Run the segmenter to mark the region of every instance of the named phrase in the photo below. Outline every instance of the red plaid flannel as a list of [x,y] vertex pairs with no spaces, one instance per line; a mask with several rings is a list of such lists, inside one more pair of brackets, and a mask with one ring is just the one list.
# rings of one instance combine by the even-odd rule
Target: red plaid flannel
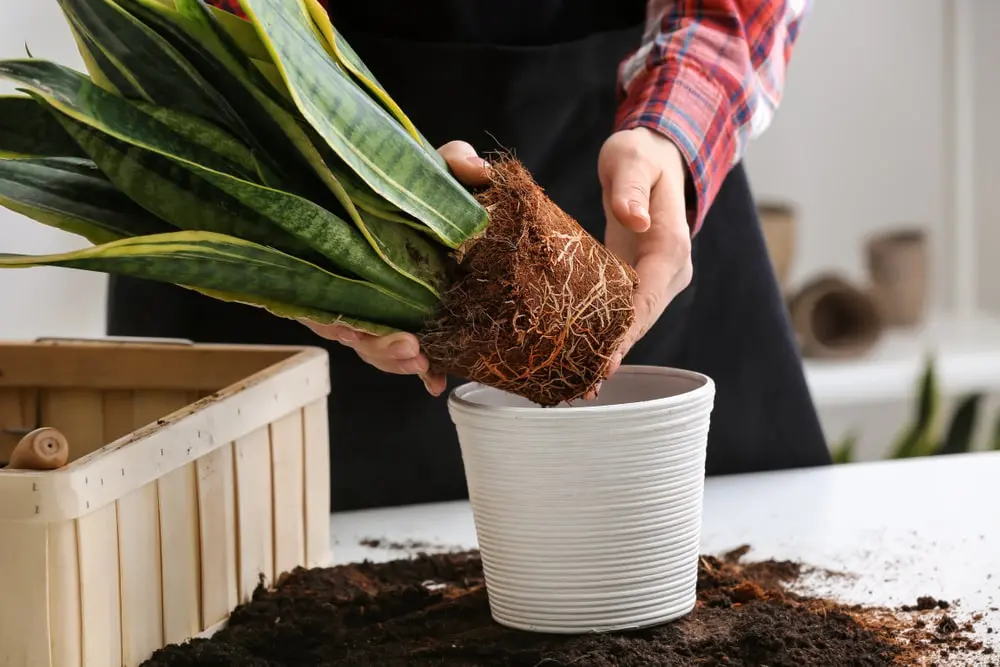
[[783,94],[786,70],[803,19],[811,7],[812,0],[648,0],[647,29],[643,46],[620,66],[621,97],[618,128],[648,127],[663,133],[676,143],[688,163],[696,200],[689,203],[689,219],[694,233],[700,229],[705,215],[732,166],[742,158],[749,140],[760,135],[769,126]]
[[[782,97],[787,66],[803,20],[814,0],[647,0],[647,30],[641,48],[621,64],[619,81],[622,100],[616,125],[621,128],[647,127],[661,132],[676,143],[688,163],[695,197],[688,205],[692,232],[697,232],[722,183],[732,166],[742,158],[748,142],[763,132],[770,123]],[[236,0],[208,0],[212,4],[243,15]]]

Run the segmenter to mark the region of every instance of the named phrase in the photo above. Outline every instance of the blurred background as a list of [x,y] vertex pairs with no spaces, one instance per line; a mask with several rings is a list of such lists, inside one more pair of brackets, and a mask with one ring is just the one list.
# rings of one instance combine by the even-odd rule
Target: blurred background
[[[785,98],[773,125],[750,149],[746,160],[761,208],[762,221],[806,360],[809,382],[831,446],[841,460],[865,460],[1000,447],[1000,251],[1000,198],[995,196],[1000,170],[994,156],[1000,154],[1000,44],[991,38],[1000,26],[1000,3],[995,0],[816,0],[792,59]],[[104,325],[104,275],[63,269],[0,271],[0,339],[32,339],[40,336],[101,337]],[[0,57],[23,57],[25,43],[35,56],[83,67],[55,0],[0,2]],[[48,254],[81,247],[86,243],[0,208],[0,251]]]

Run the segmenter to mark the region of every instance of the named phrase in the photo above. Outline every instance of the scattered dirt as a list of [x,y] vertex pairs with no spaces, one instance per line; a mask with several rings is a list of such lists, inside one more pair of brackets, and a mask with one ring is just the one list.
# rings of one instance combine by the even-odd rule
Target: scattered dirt
[[419,336],[433,369],[514,393],[547,408],[580,398],[594,390],[607,375],[610,361],[634,319],[633,296],[638,284],[637,274],[551,200],[517,159],[504,154],[492,162],[490,185],[475,196],[489,213],[490,223],[485,232],[460,249],[458,276],[442,299],[439,315]]
[[379,548],[394,551],[406,551],[406,552],[427,550],[431,549],[436,550],[442,550],[448,548],[443,545],[437,545],[422,541],[415,540],[411,540],[404,542],[392,541],[379,538],[364,538],[358,542],[362,546],[373,548]]
[[717,558],[705,555],[700,561],[698,604],[690,616],[673,623],[636,632],[577,636],[552,636],[509,630],[491,620],[479,556],[474,552],[427,556],[381,564],[364,563],[327,569],[297,570],[284,577],[275,590],[257,589],[253,601],[235,610],[228,627],[210,640],[198,640],[158,651],[143,667],[447,667],[700,667],[704,666],[761,667],[936,665],[991,665],[992,652],[949,616],[934,608],[908,613],[845,606],[788,592],[787,586],[803,572],[800,564],[782,561],[744,562],[745,548]]

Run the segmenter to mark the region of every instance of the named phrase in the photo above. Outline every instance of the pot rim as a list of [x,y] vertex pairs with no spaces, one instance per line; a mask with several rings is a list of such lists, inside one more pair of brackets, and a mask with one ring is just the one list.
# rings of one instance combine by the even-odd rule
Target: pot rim
[[454,388],[449,394],[448,403],[450,408],[470,416],[488,417],[507,416],[521,416],[536,419],[577,419],[605,415],[626,415],[687,404],[715,393],[715,383],[709,376],[695,371],[670,367],[639,365],[622,365],[615,374],[615,378],[625,376],[656,375],[692,380],[699,384],[695,388],[678,394],[634,402],[608,405],[582,405],[570,408],[546,408],[538,406],[493,406],[471,400],[468,396],[478,391],[499,391],[477,382],[468,382]]

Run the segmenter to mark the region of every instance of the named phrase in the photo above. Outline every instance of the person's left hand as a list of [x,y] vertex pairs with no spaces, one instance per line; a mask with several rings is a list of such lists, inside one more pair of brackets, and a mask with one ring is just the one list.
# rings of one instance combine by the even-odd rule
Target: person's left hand
[[624,356],[660,317],[667,306],[691,281],[693,272],[691,258],[691,233],[685,202],[686,163],[678,148],[670,139],[645,127],[615,132],[605,143],[600,154],[598,167],[607,222],[605,245],[613,252],[636,269],[640,283],[634,298],[635,321],[612,360],[611,375],[617,370]]

